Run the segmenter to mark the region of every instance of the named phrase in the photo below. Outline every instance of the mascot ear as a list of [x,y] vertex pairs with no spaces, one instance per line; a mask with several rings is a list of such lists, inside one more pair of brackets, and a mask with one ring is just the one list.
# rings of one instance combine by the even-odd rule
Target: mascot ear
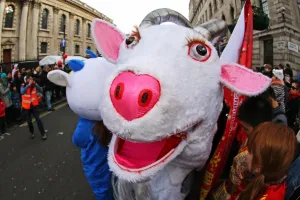
[[113,63],[115,63],[119,56],[120,45],[123,43],[124,39],[124,34],[120,31],[113,25],[103,20],[98,19],[94,19],[92,23],[92,37],[96,46],[98,51],[109,61]]
[[221,73],[221,77],[220,82],[227,87],[233,91],[240,94],[247,96],[256,96],[262,93],[270,86],[271,80],[271,79],[267,77],[262,74],[253,72],[253,71],[243,66],[236,64],[226,64],[222,66]]
[[54,70],[50,72],[49,72],[47,76],[48,79],[55,84],[58,85],[65,87],[71,87],[71,80],[70,78],[71,76],[65,72],[64,72],[60,70]]
[[86,54],[90,55],[92,59],[93,58],[97,58],[98,56],[92,51],[88,49],[86,49]]
[[73,59],[75,60],[70,60],[68,63],[68,64],[73,71],[75,72],[79,71],[84,68],[85,64],[82,60],[77,60]]

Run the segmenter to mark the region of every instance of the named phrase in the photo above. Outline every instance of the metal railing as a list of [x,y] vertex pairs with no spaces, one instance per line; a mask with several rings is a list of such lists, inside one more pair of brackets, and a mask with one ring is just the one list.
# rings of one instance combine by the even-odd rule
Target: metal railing
[[11,72],[13,68],[14,65],[17,64],[18,64],[18,68],[20,69],[24,68],[26,69],[30,69],[35,68],[39,66],[39,60],[35,59],[28,59],[24,60],[20,60],[16,61],[6,62],[1,61],[0,64],[1,67],[4,72]]

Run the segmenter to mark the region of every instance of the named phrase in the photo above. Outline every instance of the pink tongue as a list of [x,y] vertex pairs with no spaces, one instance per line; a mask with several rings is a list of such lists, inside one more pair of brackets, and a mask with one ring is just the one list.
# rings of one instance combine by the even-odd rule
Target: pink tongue
[[133,169],[137,169],[142,168],[148,166],[153,163],[156,162],[167,141],[167,139],[151,143],[135,143],[119,139],[118,144],[118,149],[116,153],[115,154],[116,161],[121,165],[127,168]]

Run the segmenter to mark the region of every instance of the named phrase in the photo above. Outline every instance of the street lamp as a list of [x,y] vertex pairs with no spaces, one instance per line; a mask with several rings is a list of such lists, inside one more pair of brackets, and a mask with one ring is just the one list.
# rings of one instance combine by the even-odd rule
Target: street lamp
[[65,58],[64,54],[65,56],[66,46],[66,25],[64,22],[64,31],[63,42],[64,40],[63,45],[63,65],[65,65]]

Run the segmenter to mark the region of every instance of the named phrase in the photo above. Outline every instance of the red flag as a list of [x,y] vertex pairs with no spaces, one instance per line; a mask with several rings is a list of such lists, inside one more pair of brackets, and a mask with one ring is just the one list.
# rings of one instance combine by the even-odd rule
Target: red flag
[[[220,177],[227,160],[234,139],[237,135],[238,130],[238,122],[237,115],[238,109],[245,97],[239,95],[230,91],[226,88],[224,88],[225,94],[225,99],[226,103],[230,106],[230,110],[227,121],[225,130],[223,136],[216,149],[213,156],[206,167],[206,170],[204,175],[204,179],[201,186],[200,200],[205,200],[207,196],[210,191],[216,184]],[[239,53],[239,64],[246,66],[247,68],[251,68],[252,64],[253,37],[253,14],[251,2],[250,0],[247,0],[244,7],[244,13],[241,13],[240,18],[244,19],[244,36],[242,41],[241,46]]]

